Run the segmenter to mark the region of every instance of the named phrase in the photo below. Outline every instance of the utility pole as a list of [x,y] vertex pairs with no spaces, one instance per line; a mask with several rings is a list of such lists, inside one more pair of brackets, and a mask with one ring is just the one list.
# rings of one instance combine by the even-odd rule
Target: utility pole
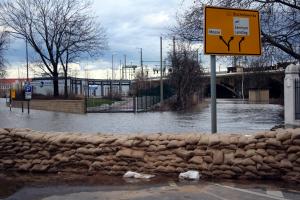
[[113,77],[114,63],[114,54],[112,54],[112,73],[111,80],[115,79]]
[[162,49],[162,37],[160,37],[160,106],[164,105],[163,104],[164,99],[163,98],[163,64]]
[[122,60],[120,58],[120,81],[122,78]]
[[26,78],[28,84],[29,82],[29,69],[28,54],[28,42],[26,37],[26,66],[27,70],[26,68],[27,72],[27,80]]
[[233,66],[231,67],[237,67],[238,56],[237,58],[237,56],[233,56],[233,65],[232,63]]
[[[127,67],[126,69],[127,65],[126,67],[127,63],[127,55],[124,55],[124,69],[125,75],[125,79],[127,79]],[[123,74],[123,76],[124,76],[124,75]]]
[[175,58],[176,50],[176,40],[174,35],[173,37],[173,60]]
[[[27,83],[29,86],[29,69],[28,54],[28,41],[26,37],[26,66],[27,70],[26,68],[27,72],[27,76],[26,81],[27,79]],[[27,101],[28,114],[30,114],[30,100]]]
[[143,63],[143,51],[141,47],[140,52],[140,57],[141,61],[140,59],[141,64],[142,76],[143,78],[144,76]]
[[114,54],[112,54],[112,75],[110,85],[110,93],[112,94],[110,94],[112,97],[113,89],[113,79],[114,79],[113,75],[114,71],[113,73],[114,67]]

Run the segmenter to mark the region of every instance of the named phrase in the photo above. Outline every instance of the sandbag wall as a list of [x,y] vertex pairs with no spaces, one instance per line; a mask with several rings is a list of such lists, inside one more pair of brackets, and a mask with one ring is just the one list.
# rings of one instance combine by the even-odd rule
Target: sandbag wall
[[147,173],[160,174],[175,174],[189,170],[198,170],[203,177],[222,178],[255,179],[264,179],[269,178],[300,182],[300,129],[279,129],[275,131],[258,133],[253,135],[232,135],[186,134],[178,135],[164,134],[142,135],[117,135],[66,133],[45,133],[24,129],[0,129],[0,171],[14,171],[52,173],[61,172],[92,173],[102,173],[114,175],[124,174],[128,170]]

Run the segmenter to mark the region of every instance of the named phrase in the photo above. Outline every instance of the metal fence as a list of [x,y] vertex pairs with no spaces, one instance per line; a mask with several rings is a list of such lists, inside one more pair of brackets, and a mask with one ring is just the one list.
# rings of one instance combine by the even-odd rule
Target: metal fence
[[112,113],[133,112],[144,112],[152,110],[154,106],[160,102],[160,98],[156,96],[141,96],[137,97],[122,97],[122,99],[105,98],[87,97],[86,100],[86,112],[89,113]]
[[298,80],[295,80],[295,118],[296,120],[300,120],[300,79],[296,79]]
[[86,98],[86,103],[87,113],[98,113],[119,112],[134,112],[134,99],[131,97],[124,97],[121,99],[105,98],[90,97]]
[[158,96],[139,96],[141,97],[136,97],[136,104],[137,102],[136,111],[139,112],[145,112],[153,109],[153,105],[154,106],[160,102],[160,97]]

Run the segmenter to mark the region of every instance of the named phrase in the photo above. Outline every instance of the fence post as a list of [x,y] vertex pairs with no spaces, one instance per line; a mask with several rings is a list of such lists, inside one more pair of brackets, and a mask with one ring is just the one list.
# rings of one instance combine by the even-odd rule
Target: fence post
[[85,109],[84,107],[85,110],[85,113],[88,113],[88,101],[87,103],[88,99],[86,95],[85,93],[84,104]]
[[133,98],[133,110],[136,114],[137,110],[137,98],[135,95]]
[[300,88],[295,86],[299,85],[299,81],[300,65],[292,65],[294,64],[287,66],[285,73],[284,88],[285,114],[285,125],[296,126],[300,126],[300,119],[296,119],[296,113],[298,112],[300,113],[299,109],[297,112],[296,108],[300,108],[300,105],[296,105],[300,103],[300,101],[296,98],[300,98],[299,93],[300,95]]
[[9,106],[11,112],[12,110],[12,98],[11,94],[12,96],[12,91],[10,87],[10,91],[9,102]]

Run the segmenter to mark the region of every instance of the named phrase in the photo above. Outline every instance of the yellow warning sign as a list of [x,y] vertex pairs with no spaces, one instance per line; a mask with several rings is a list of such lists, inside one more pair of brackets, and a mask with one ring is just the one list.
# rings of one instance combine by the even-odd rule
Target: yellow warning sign
[[260,21],[259,11],[226,8],[206,6],[205,9],[205,17],[204,50],[204,54],[221,55],[261,55],[261,44]]

